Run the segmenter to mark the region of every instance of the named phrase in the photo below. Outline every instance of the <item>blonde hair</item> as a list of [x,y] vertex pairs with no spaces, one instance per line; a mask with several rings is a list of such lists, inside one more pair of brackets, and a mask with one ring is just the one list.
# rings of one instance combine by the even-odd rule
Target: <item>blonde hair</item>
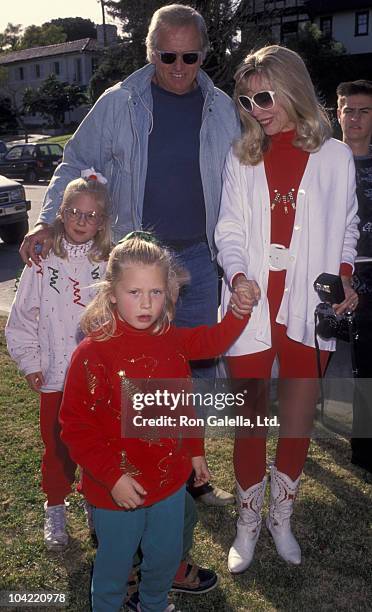
[[209,48],[209,40],[205,21],[201,14],[193,8],[189,6],[177,4],[170,4],[162,7],[155,11],[152,17],[146,39],[147,59],[151,64],[154,52],[157,47],[158,34],[161,29],[186,27],[194,25],[198,30],[200,34],[201,42],[202,59],[204,60]]
[[95,201],[102,219],[102,228],[98,230],[94,237],[92,246],[88,253],[88,257],[91,262],[96,262],[108,259],[112,244],[111,239],[110,216],[109,217],[110,205],[110,201],[108,191],[105,185],[99,182],[95,179],[90,179],[78,178],[68,183],[64,193],[62,202],[53,225],[54,235],[54,239],[52,249],[57,256],[66,259],[68,254],[63,246],[64,230],[64,225],[62,216],[65,209],[72,206],[76,197],[82,194],[89,195]]
[[156,334],[164,333],[169,327],[175,313],[175,306],[180,288],[189,281],[189,275],[187,271],[178,265],[168,249],[159,244],[150,233],[137,231],[130,234],[118,243],[111,252],[107,267],[105,279],[99,286],[98,293],[85,310],[81,320],[81,329],[85,335],[93,335],[96,340],[104,341],[115,335],[116,329],[116,304],[112,303],[111,297],[115,287],[122,277],[124,265],[156,265],[164,269],[166,276],[166,297],[163,311],[152,332]]
[[242,136],[235,145],[235,151],[242,164],[249,165],[256,165],[262,161],[264,154],[270,146],[270,139],[256,120],[239,105],[238,95],[246,95],[248,88],[248,79],[253,75],[259,75],[265,78],[270,86],[276,92],[276,98],[287,113],[289,120],[295,124],[296,135],[293,142],[294,146],[311,153],[317,151],[332,134],[330,121],[324,109],[319,103],[308,71],[302,59],[296,52],[278,45],[269,45],[249,54],[237,70],[234,76],[236,82],[234,96],[243,126]]

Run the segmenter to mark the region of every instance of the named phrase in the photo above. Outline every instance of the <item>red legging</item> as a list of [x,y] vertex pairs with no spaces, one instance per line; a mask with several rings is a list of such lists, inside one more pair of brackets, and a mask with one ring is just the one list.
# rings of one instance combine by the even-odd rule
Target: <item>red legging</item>
[[50,393],[41,393],[40,402],[40,430],[42,439],[45,447],[41,465],[42,477],[42,489],[47,494],[48,506],[64,504],[64,499],[71,491],[71,486],[75,479],[76,464],[71,460],[67,448],[60,438],[60,433],[61,429],[59,421],[59,411],[62,399],[62,392],[54,392]]
[[[227,358],[232,379],[245,379],[243,386],[248,389],[247,398],[242,414],[255,423],[258,415],[267,415],[269,383],[273,362],[277,355],[279,363],[279,376],[278,391],[280,428],[275,463],[278,470],[288,475],[292,480],[296,480],[302,471],[307,456],[316,403],[319,394],[318,375],[315,349],[290,339],[286,334],[286,327],[275,322],[284,289],[285,272],[269,272],[268,296],[270,309],[272,345],[270,349],[258,353]],[[261,481],[266,473],[266,427],[246,429],[236,430],[234,450],[234,464],[236,479],[244,490]],[[320,356],[322,371],[325,369],[329,355],[328,351],[322,351]]]

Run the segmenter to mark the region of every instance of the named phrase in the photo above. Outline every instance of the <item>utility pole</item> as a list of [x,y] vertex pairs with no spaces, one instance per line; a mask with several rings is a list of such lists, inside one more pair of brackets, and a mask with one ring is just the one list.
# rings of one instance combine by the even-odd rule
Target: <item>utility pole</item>
[[102,12],[102,16],[103,32],[103,39],[104,47],[107,47],[107,36],[106,32],[105,13],[105,4],[104,0],[100,0]]

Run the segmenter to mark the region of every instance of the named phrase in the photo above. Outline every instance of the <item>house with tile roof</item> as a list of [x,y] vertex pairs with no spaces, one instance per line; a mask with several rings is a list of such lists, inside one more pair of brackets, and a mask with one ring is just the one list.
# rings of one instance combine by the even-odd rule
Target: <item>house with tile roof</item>
[[[15,108],[21,108],[24,90],[28,87],[38,88],[47,77],[53,74],[61,81],[87,88],[91,77],[96,68],[98,59],[103,49],[103,39],[102,26],[97,26],[97,39],[89,38],[40,47],[35,47],[18,51],[0,54],[0,68],[5,76],[0,82],[0,94],[10,98]],[[66,113],[66,123],[75,122],[80,122],[90,108],[85,105]],[[106,36],[110,44],[116,43],[116,26],[106,24]],[[43,123],[41,116],[27,116],[27,122],[30,126]]]

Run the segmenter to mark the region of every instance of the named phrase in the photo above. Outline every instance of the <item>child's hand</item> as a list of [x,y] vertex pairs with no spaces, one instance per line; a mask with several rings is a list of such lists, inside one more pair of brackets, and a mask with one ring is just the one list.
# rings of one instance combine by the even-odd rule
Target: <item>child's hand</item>
[[39,370],[39,372],[32,373],[25,376],[27,382],[30,388],[34,391],[39,393],[41,387],[44,383],[44,379],[42,374]]
[[135,479],[130,476],[122,475],[118,481],[115,484],[111,491],[111,495],[118,506],[123,507],[128,510],[130,509],[134,509],[143,504],[144,498],[147,493],[139,483]]
[[192,465],[195,472],[194,485],[196,487],[200,486],[206,483],[210,480],[211,476],[204,456],[192,457]]
[[238,274],[233,280],[233,292],[230,301],[229,306],[237,318],[241,319],[251,313],[254,307],[260,299],[261,295],[260,289],[255,281],[247,280],[243,274]]

